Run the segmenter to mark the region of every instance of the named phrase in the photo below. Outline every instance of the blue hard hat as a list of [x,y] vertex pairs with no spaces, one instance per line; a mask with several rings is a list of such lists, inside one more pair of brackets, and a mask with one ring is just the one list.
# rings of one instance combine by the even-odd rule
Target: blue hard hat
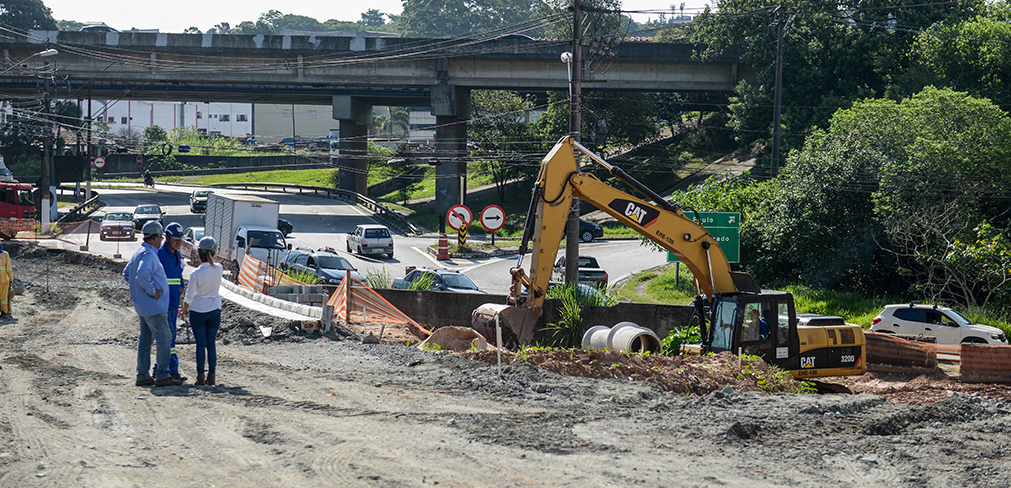
[[165,228],[165,236],[170,237],[183,238],[183,228],[180,223],[173,222],[168,224]]
[[150,220],[145,223],[142,227],[142,234],[146,236],[153,235],[163,235],[163,228],[161,223],[156,220]]
[[217,242],[212,236],[206,236],[201,238],[197,245],[198,250],[217,252]]

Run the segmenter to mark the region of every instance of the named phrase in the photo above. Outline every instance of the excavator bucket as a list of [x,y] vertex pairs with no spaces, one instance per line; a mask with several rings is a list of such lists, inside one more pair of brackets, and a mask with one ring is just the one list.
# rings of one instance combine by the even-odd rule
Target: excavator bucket
[[496,318],[500,321],[502,331],[503,343],[508,346],[529,345],[532,340],[535,328],[542,311],[540,307],[520,307],[488,303],[476,308],[472,314],[472,328],[485,337],[489,343],[504,346],[496,342]]

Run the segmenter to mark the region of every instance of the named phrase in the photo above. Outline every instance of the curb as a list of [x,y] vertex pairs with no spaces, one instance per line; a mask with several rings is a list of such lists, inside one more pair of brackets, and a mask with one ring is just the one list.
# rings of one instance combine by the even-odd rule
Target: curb
[[227,280],[222,280],[222,286],[232,292],[240,295],[249,299],[272,307],[307,316],[322,320],[323,312],[323,307],[314,307],[307,305],[295,303],[251,291],[243,287],[237,285]]
[[[488,252],[455,253],[450,253],[449,258],[472,259],[487,258],[514,255],[518,253],[518,249],[512,250],[499,250]],[[426,246],[425,251],[429,254],[437,257],[438,251]]]

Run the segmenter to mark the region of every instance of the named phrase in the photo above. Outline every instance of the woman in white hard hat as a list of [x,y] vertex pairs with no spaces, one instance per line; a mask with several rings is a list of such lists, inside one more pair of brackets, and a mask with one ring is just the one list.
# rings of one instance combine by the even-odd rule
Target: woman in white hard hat
[[[196,385],[215,385],[216,355],[216,337],[221,321],[221,308],[222,304],[219,291],[222,279],[222,266],[213,261],[218,245],[213,237],[207,236],[199,241],[197,248],[201,264],[190,276],[183,301],[182,314],[189,314],[190,325],[196,342],[196,352],[197,374]],[[205,354],[207,362],[207,375],[205,379],[204,370]]]

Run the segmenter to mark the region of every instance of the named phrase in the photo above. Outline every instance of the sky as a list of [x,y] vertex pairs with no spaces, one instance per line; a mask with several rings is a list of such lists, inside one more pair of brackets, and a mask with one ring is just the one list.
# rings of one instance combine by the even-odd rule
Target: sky
[[[309,16],[321,21],[332,19],[351,21],[360,21],[362,13],[369,9],[377,9],[382,12],[399,14],[402,10],[402,0],[375,0],[363,1],[341,0],[294,1],[262,0],[177,0],[157,2],[139,2],[135,0],[43,0],[44,4],[52,10],[53,17],[58,20],[73,20],[81,22],[103,22],[117,29],[158,29],[162,32],[181,32],[192,25],[204,31],[221,22],[227,22],[233,26],[247,20],[254,21],[264,12],[274,9],[286,14],[296,14]],[[623,10],[669,9],[673,5],[680,6],[682,0],[623,0]],[[685,10],[686,14],[705,5],[708,0],[683,0],[686,4]],[[648,15],[632,15],[638,21],[645,21]]]

